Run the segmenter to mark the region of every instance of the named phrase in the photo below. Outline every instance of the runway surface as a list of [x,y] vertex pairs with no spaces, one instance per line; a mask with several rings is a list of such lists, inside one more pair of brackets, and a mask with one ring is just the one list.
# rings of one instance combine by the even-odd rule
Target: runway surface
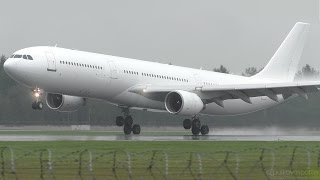
[[74,136],[70,135],[0,135],[0,141],[118,141],[116,140],[125,141],[188,141],[192,140],[197,141],[320,141],[320,135],[218,135],[196,136],[191,136],[186,135],[182,136],[181,135],[173,136],[155,136],[133,135],[120,135],[112,136],[114,135],[98,136],[92,136],[78,135]]

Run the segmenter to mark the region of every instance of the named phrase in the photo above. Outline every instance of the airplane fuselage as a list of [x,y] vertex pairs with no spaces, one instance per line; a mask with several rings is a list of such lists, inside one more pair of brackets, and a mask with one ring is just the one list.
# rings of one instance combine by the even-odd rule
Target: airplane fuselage
[[[230,84],[242,84],[259,83],[259,79],[250,78],[241,76],[219,73],[203,70],[145,61],[99,54],[61,48],[55,47],[32,47],[17,51],[13,54],[27,55],[31,55],[34,60],[29,60],[21,58],[11,58],[7,60],[7,72],[13,79],[26,86],[31,88],[40,87],[46,92],[103,100],[113,104],[135,108],[142,109],[166,111],[164,103],[159,101],[152,100],[143,96],[127,91],[132,87],[143,84],[162,85],[193,85],[200,88],[206,86]],[[276,102],[265,96],[251,98],[251,104],[245,102],[240,99],[230,99],[224,101],[224,106],[222,107],[214,103],[207,104],[201,114],[212,115],[234,115],[252,112],[273,106],[283,101],[282,96],[279,96],[279,102]]]

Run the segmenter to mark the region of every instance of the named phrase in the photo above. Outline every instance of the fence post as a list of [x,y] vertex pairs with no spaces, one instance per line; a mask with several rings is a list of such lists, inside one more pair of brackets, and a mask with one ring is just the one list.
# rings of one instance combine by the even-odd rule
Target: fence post
[[92,155],[91,151],[90,151],[86,149],[82,151],[79,154],[79,161],[78,176],[79,176],[81,180],[83,179],[82,174],[83,176],[82,172],[83,164],[83,157],[85,153],[87,153],[89,158],[87,164],[88,171],[91,177],[91,179],[95,180],[95,177],[93,173],[92,159]]
[[[45,164],[47,165],[47,169],[49,172],[52,178],[55,179],[55,176],[53,172],[52,159],[52,153],[50,149],[41,149],[39,150],[40,152],[39,158],[40,162],[40,179],[44,179]],[[44,153],[47,152],[47,160],[44,160]]]
[[0,147],[0,152],[1,156],[0,154],[1,162],[1,173],[0,173],[2,178],[5,179],[5,170],[6,172],[5,167],[6,167],[5,163],[4,154],[5,151],[9,151],[10,153],[10,165],[11,165],[10,169],[10,173],[13,174],[16,180],[18,179],[18,177],[16,173],[15,160],[14,152],[13,151],[11,147],[7,147],[7,146],[5,147]]

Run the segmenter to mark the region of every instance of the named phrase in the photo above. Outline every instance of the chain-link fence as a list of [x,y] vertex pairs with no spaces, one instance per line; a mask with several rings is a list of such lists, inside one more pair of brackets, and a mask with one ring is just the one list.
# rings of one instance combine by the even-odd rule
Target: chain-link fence
[[173,153],[169,151],[156,150],[152,150],[141,152],[132,152],[119,150],[115,151],[109,150],[96,150],[84,149],[67,152],[61,154],[49,149],[29,150],[19,150],[19,154],[9,147],[0,147],[0,179],[94,179],[181,179],[307,179],[318,179],[320,176],[320,147],[315,147],[311,148],[299,146],[281,146],[272,149],[259,147],[247,149],[239,151],[215,151],[203,153],[201,152],[189,152]]

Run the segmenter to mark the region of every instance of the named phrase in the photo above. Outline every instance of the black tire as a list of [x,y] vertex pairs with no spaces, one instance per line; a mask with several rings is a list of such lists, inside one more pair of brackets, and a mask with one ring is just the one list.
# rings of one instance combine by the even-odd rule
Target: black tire
[[192,134],[195,135],[199,135],[200,131],[200,128],[194,127],[192,127]]
[[192,126],[192,121],[190,119],[186,119],[183,121],[183,125],[184,129],[190,129]]
[[131,126],[124,125],[124,126],[123,130],[125,135],[127,135],[131,134],[132,129]]
[[133,120],[131,116],[127,116],[125,119],[125,121],[124,121],[126,126],[130,126],[131,127],[133,123]]
[[122,116],[118,116],[117,118],[116,116],[116,125],[119,126],[123,126],[125,121],[123,117]]
[[40,101],[39,100],[36,104],[36,106],[38,110],[42,110],[43,108],[43,103]]
[[140,125],[136,124],[134,126],[133,124],[132,130],[133,134],[137,134],[136,135],[140,134],[141,130],[141,129]]
[[32,105],[32,109],[35,110],[37,109],[37,105],[36,102],[33,102]]
[[209,129],[208,125],[202,125],[200,130],[202,135],[206,135],[209,134]]
[[200,129],[201,128],[201,124],[199,119],[194,119],[192,122],[192,128],[195,128]]

